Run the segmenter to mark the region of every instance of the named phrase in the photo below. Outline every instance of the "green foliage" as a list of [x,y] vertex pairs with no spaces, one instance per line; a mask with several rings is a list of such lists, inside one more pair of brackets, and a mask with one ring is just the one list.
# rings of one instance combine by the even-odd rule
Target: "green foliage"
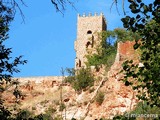
[[112,34],[110,30],[109,32],[104,31],[103,32],[98,34],[99,38],[100,39],[102,40],[100,46],[97,47],[97,54],[89,55],[85,56],[87,57],[87,61],[86,65],[89,66],[94,66],[98,67],[98,66],[103,64],[108,66],[112,65],[110,63],[112,62],[113,63],[115,58],[116,52],[116,47],[112,45],[111,46],[111,42],[107,42],[106,39]]
[[159,115],[160,114],[160,110],[159,107],[155,106],[151,107],[149,104],[148,106],[146,101],[143,102],[140,102],[138,103],[136,108],[134,109],[136,110],[131,111],[130,114],[155,114]]
[[[3,105],[4,100],[2,100],[2,93],[6,90],[5,85],[5,84],[13,86],[11,78],[14,72],[15,73],[20,72],[18,68],[17,69],[18,65],[22,64],[22,65],[26,63],[28,61],[24,60],[20,60],[22,59],[22,56],[17,57],[13,58],[11,56],[12,50],[11,48],[7,48],[4,43],[8,38],[9,26],[12,21],[14,17],[14,10],[13,12],[14,6],[10,8],[10,3],[8,2],[0,1],[0,119],[2,120],[9,119],[11,115],[11,112]],[[17,84],[13,94],[15,95],[16,99],[18,99],[21,94],[19,90],[17,88]]]
[[113,120],[136,120],[136,118],[134,117],[129,118],[124,115],[115,115],[117,116],[113,117]]
[[64,103],[61,103],[59,107],[59,111],[63,111],[66,107]]
[[60,115],[55,117],[54,116],[54,120],[63,120],[63,119]]
[[76,72],[74,68],[66,68],[66,72],[67,72],[69,76],[65,78],[65,80],[64,81],[72,84],[73,86],[75,79],[75,72]]
[[[159,120],[159,116],[158,115],[160,114],[160,110],[159,107],[156,106],[152,107],[149,105],[148,106],[146,101],[142,102],[139,102],[134,110],[130,112],[126,113],[125,113],[122,115],[117,115],[112,119],[115,120],[135,120],[139,118],[143,120],[143,119],[148,120],[153,120],[151,119],[158,120]],[[142,117],[146,115],[149,115],[145,117]]]
[[87,69],[83,68],[79,69],[81,70],[77,70],[76,74],[73,76],[67,76],[69,77],[65,78],[65,81],[71,83],[72,87],[77,91],[80,91],[87,88],[88,87],[90,87],[94,85],[94,78],[89,68],[85,68]]
[[104,96],[105,96],[103,92],[101,91],[99,91],[97,95],[95,101],[96,99],[96,101],[100,106],[102,104],[104,100]]
[[44,106],[44,105],[48,103],[48,100],[44,100],[40,102],[40,105]]
[[75,76],[75,72],[76,72],[74,68],[66,68],[66,72],[70,75],[68,76]]
[[89,61],[85,64],[88,66],[98,66],[103,64],[106,65],[106,69],[107,71],[114,62],[115,60],[117,46],[117,42],[121,42],[120,41],[124,42],[130,40],[130,41],[134,40],[138,40],[140,39],[140,35],[138,33],[134,33],[130,31],[126,31],[126,30],[121,28],[117,28],[112,31],[108,30],[109,31],[103,31],[103,32],[98,34],[100,40],[101,38],[102,42],[101,42],[100,46],[98,46],[97,50],[97,54],[89,55],[86,56],[88,60]]
[[49,106],[47,110],[45,111],[47,115],[48,114],[50,115],[56,112],[56,109],[53,108],[53,106]]
[[77,120],[74,118],[70,119],[73,120]]
[[32,110],[36,110],[36,107],[34,106],[32,106]]
[[[36,116],[32,119],[34,120],[52,120],[54,119],[50,116],[52,115],[46,114],[41,114]],[[29,118],[31,119],[33,118]],[[21,118],[21,120],[22,120],[22,119]]]
[[22,120],[31,118],[32,115],[30,111],[26,110],[23,110],[19,112],[16,116],[16,120]]
[[97,66],[102,64],[102,57],[100,55],[94,54],[92,56],[90,55],[86,56],[88,60],[89,61],[85,64],[88,66]]
[[122,41],[123,42],[128,41],[139,40],[141,38],[139,34],[137,32],[127,31],[126,29],[122,28],[117,28],[112,31],[110,31],[108,32],[112,35],[109,36],[109,40],[111,36],[113,40],[113,38],[116,39],[115,42],[119,42]]
[[0,119],[3,120],[9,119],[11,117],[11,113],[1,102],[0,111]]
[[90,70],[91,69],[85,69],[83,68],[77,71],[77,76],[76,74],[75,79],[74,86],[73,86],[75,90],[79,91],[84,89],[88,87],[90,87],[94,85],[94,78]]
[[55,111],[56,110],[51,107],[49,107],[46,112],[46,114],[41,114],[34,116],[32,115],[34,114],[27,110],[21,110],[18,114],[17,112],[16,118],[11,118],[14,120],[14,119],[17,120],[53,120],[52,116],[51,116]]
[[58,100],[53,100],[53,103],[56,105],[60,105],[60,101]]
[[[145,101],[152,106],[156,105],[156,106],[160,107],[160,55],[160,1],[158,0],[154,0],[151,4],[147,5],[141,1],[137,0],[133,1],[129,1],[130,3],[129,7],[131,11],[134,15],[134,17],[128,16],[127,15],[124,19],[123,17],[122,20],[124,27],[131,31],[136,32],[142,37],[140,41],[136,40],[136,44],[134,45],[134,49],[139,49],[141,50],[140,61],[144,66],[140,67],[137,66],[139,65],[134,65],[128,61],[127,61],[123,64],[123,68],[125,72],[125,83],[127,83],[127,85],[132,85],[133,89],[137,89],[139,91],[138,98]],[[134,78],[134,82],[127,79],[130,77]]]

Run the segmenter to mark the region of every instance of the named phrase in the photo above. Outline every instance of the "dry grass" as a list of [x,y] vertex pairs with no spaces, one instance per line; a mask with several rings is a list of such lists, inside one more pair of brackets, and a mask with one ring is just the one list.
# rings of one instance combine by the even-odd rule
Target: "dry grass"
[[[60,101],[60,91],[59,89],[57,90],[49,88],[51,89],[43,89],[39,88],[37,89],[32,91],[32,95],[33,94],[39,93],[40,94],[35,97],[30,98],[22,102],[21,110],[22,109],[24,109],[36,106],[36,105],[41,103],[41,105],[44,101],[48,101],[48,103],[51,102],[52,104],[52,101]],[[66,92],[66,90],[63,90],[64,95]]]

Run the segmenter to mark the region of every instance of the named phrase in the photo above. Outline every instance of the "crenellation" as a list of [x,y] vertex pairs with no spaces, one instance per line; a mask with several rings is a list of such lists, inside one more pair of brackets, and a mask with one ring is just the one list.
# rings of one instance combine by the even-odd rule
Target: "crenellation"
[[88,16],[91,17],[92,15],[92,13],[89,13]]
[[96,11],[94,15],[97,16],[98,16],[98,13]]
[[100,15],[103,16],[103,13],[101,11]]
[[89,14],[83,13],[81,16],[78,12],[77,16],[80,17],[89,17],[100,16],[104,16],[104,14],[102,13],[98,14],[96,11],[93,16],[91,12],[87,13]]
[[86,14],[84,12],[82,16],[85,17],[86,17]]

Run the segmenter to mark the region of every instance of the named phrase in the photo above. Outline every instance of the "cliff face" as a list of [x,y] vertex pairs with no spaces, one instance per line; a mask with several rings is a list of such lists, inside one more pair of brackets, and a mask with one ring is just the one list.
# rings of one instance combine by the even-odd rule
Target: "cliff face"
[[[122,114],[127,111],[133,110],[138,101],[139,100],[135,97],[136,93],[137,92],[133,91],[131,87],[128,87],[124,85],[123,78],[123,73],[119,73],[122,69],[122,64],[125,60],[130,59],[134,60],[134,62],[138,63],[138,53],[133,48],[133,46],[135,42],[128,41],[124,43],[123,42],[119,42],[117,48],[117,53],[114,64],[111,67],[107,74],[107,79],[103,86],[100,89],[101,92],[102,90],[105,94],[105,98],[102,104],[99,106],[94,105],[94,103],[91,105],[89,113],[93,118],[101,118],[108,118],[112,119],[113,117],[114,116],[118,114]],[[87,115],[88,119],[93,119],[88,117]]]
[[[24,95],[21,99],[21,104],[20,108],[24,109],[28,109],[36,114],[45,113],[49,107],[54,109],[53,116],[54,117],[61,114],[59,108],[62,95],[62,101],[66,105],[66,109],[62,111],[63,115],[69,120],[73,117],[77,119],[83,118],[86,120],[91,120],[103,118],[111,118],[115,115],[119,114],[123,114],[125,111],[129,111],[133,109],[138,101],[135,95],[136,93],[130,87],[126,87],[123,82],[123,74],[118,72],[120,72],[122,68],[121,65],[127,59],[132,59],[136,62],[138,62],[138,54],[133,48],[134,42],[126,41],[128,42],[122,43],[123,42],[118,43],[117,53],[115,61],[108,72],[106,73],[102,67],[99,72],[94,72],[95,75],[98,76],[94,86],[90,90],[84,91],[80,94],[77,94],[74,90],[70,85],[66,83],[62,83],[63,77],[45,77],[23,78],[19,78],[20,84],[20,89]],[[97,103],[94,99],[98,90],[104,93],[104,99],[101,105],[97,104]],[[7,101],[7,104],[13,105],[15,99],[9,92],[5,92],[4,96]],[[61,96],[61,91],[60,86],[62,86],[62,94]],[[11,91],[12,89],[8,90]],[[102,83],[102,85],[99,84]]]

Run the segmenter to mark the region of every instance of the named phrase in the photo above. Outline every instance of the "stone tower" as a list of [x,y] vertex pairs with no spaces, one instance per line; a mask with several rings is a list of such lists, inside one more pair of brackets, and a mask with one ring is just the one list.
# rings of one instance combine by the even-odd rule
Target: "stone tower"
[[84,13],[82,16],[78,15],[77,26],[77,38],[75,42],[76,59],[75,60],[75,69],[78,69],[84,67],[84,68],[86,67],[85,62],[87,62],[87,60],[86,55],[96,53],[96,47],[101,41],[101,39],[98,39],[98,34],[96,33],[106,30],[106,21],[103,14],[98,15],[95,13],[96,14],[92,16],[90,13],[87,17]]

